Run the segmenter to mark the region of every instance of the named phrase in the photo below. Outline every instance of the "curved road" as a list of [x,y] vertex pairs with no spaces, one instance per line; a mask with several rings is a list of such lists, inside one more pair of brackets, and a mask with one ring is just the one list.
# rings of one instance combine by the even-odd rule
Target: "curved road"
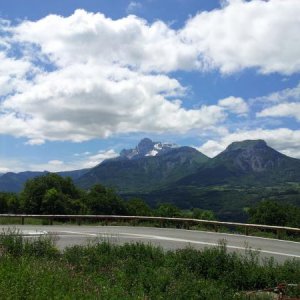
[[6,230],[13,227],[27,236],[45,234],[54,235],[58,237],[57,246],[62,249],[68,246],[79,244],[84,244],[94,240],[107,240],[115,243],[138,242],[150,243],[161,247],[168,250],[173,249],[184,248],[190,246],[197,249],[201,249],[218,245],[218,241],[226,240],[228,251],[236,251],[245,254],[245,250],[250,247],[259,250],[261,257],[273,257],[279,262],[283,262],[288,259],[300,259],[300,243],[296,242],[279,240],[264,238],[230,234],[178,229],[143,227],[111,226],[89,226],[63,225],[41,226],[30,225],[16,226],[9,225],[9,226],[0,225],[0,230]]

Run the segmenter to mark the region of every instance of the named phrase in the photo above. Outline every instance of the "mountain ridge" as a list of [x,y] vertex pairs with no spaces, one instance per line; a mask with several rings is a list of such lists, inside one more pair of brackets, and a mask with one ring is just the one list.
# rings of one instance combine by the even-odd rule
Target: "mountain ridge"
[[[227,184],[234,185],[272,185],[292,181],[300,181],[300,160],[285,155],[268,146],[264,140],[246,140],[231,143],[226,149],[213,158],[208,157],[194,148],[186,146],[179,146],[175,144],[156,142],[148,138],[143,138],[134,149],[123,149],[118,157],[105,160],[91,169],[87,169],[63,172],[58,172],[59,176],[70,176],[78,186],[88,189],[94,184],[99,183],[113,188],[120,192],[129,191],[135,192],[156,190],[164,187],[185,186],[193,186],[197,187]],[[27,172],[15,173],[9,172],[0,176],[0,190],[16,192],[21,190],[25,181],[34,177],[45,174],[45,172]]]

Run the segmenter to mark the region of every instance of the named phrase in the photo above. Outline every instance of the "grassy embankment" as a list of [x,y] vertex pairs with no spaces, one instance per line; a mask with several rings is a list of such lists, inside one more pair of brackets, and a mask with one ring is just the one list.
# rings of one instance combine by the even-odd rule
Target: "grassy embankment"
[[[60,252],[55,248],[54,241],[46,237],[30,240],[11,233],[0,234],[0,291],[1,299],[204,299],[215,300],[250,299],[240,291],[261,289],[276,286],[279,282],[300,283],[300,261],[287,261],[284,265],[279,265],[271,259],[259,264],[258,253],[250,250],[243,255],[228,253],[224,244],[217,247],[200,251],[189,248],[181,250],[166,252],[159,248],[142,244],[129,244],[121,246],[99,241],[87,246],[75,246]],[[300,287],[289,291],[290,295],[300,297]],[[272,299],[268,296],[264,296],[256,299]]]

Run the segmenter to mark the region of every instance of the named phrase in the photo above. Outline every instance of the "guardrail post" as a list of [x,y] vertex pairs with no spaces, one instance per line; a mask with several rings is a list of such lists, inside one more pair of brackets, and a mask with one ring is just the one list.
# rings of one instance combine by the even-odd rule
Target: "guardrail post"
[[76,219],[78,225],[80,226],[81,224],[81,219],[79,218]]
[[218,232],[219,231],[219,227],[216,223],[214,226],[215,233],[216,232]]
[[185,229],[189,230],[190,227],[189,222],[185,222],[184,225]]
[[50,225],[53,225],[53,218],[51,217],[50,216],[49,221]]
[[24,225],[25,221],[25,217],[23,215],[21,218],[21,224]]
[[247,235],[248,237],[249,233],[249,229],[246,225],[245,228],[245,235]]

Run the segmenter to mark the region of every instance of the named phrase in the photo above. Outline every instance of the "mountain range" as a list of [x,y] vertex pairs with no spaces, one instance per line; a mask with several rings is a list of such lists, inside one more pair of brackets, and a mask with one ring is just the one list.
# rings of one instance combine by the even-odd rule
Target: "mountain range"
[[[120,193],[153,191],[162,188],[178,186],[199,186],[197,187],[220,185],[264,186],[287,182],[300,182],[300,160],[286,156],[270,147],[262,140],[247,140],[230,144],[226,149],[214,158],[209,158],[194,148],[185,146],[181,147],[175,144],[156,142],[144,137],[134,149],[123,149],[118,157],[106,160],[91,169],[87,169],[63,172],[59,172],[58,175],[71,177],[78,186],[87,189],[97,183],[114,188]],[[19,192],[27,180],[48,173],[44,172],[25,172],[17,173],[9,172],[0,176],[0,191],[13,192]]]

